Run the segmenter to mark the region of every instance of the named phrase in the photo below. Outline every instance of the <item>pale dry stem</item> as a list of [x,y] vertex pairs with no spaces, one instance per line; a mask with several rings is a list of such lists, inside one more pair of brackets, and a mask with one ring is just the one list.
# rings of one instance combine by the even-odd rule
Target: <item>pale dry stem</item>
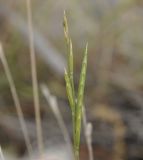
[[19,120],[22,130],[24,137],[24,141],[25,139],[26,146],[28,150],[29,156],[32,157],[32,147],[28,133],[24,118],[23,111],[22,113],[22,108],[20,102],[17,92],[13,78],[8,65],[6,57],[5,57],[3,49],[1,43],[0,45],[0,57],[5,73],[9,83],[10,88],[14,102],[16,109]]
[[34,44],[34,39],[33,28],[32,17],[32,13],[31,0],[27,0],[26,2],[27,8],[28,25],[29,31],[29,40],[30,50],[31,66],[32,79],[33,91],[34,104],[35,110],[35,116],[37,132],[37,137],[39,152],[41,159],[44,159],[42,158],[43,156],[43,151],[44,147],[43,143],[42,128],[41,122],[40,109],[40,103],[39,99],[38,84],[37,76],[36,63],[36,58]]

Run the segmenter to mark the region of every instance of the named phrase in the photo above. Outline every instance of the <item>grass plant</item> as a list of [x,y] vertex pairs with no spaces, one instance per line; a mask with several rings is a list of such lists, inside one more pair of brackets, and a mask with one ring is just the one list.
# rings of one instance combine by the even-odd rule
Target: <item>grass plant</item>
[[64,32],[66,41],[68,56],[68,66],[67,71],[65,68],[65,78],[67,94],[71,110],[72,114],[73,132],[73,144],[75,160],[79,160],[79,154],[80,142],[81,124],[83,109],[83,104],[84,92],[86,75],[87,65],[87,58],[88,44],[86,44],[86,46],[83,57],[81,70],[79,83],[77,96],[75,93],[75,90],[73,76],[74,71],[73,68],[73,56],[72,41],[69,34],[68,24],[66,14],[64,11],[64,24],[63,22],[64,28]]
[[[73,151],[74,153],[74,158],[75,160],[79,160],[80,139],[81,129],[81,125],[83,113],[83,105],[84,93],[86,74],[87,66],[87,62],[88,44],[86,44],[86,46],[83,57],[81,70],[78,89],[77,93],[75,93],[74,79],[73,72],[74,74],[73,54],[72,41],[69,34],[67,18],[66,19],[66,14],[64,11],[64,32],[65,36],[68,55],[68,66],[67,71],[65,68],[65,78],[67,94],[71,110],[72,115],[73,131],[73,146],[71,146],[69,135],[59,110],[58,107],[57,102],[55,97],[51,95],[47,88],[44,85],[42,88],[43,93],[45,97],[49,102],[55,116],[57,120],[65,138],[65,140],[69,146],[69,150]],[[44,150],[42,131],[40,112],[40,105],[39,98],[38,85],[37,74],[36,63],[36,59],[34,45],[34,40],[33,29],[32,20],[31,5],[31,1],[27,0],[27,13],[28,17],[29,37],[30,52],[31,64],[33,95],[34,101],[36,122],[37,132],[37,136],[38,146],[40,158],[42,160],[43,158],[43,148]],[[12,75],[2,48],[2,46],[0,43],[0,58],[6,74],[9,83],[13,98],[16,108],[18,116],[22,129],[27,149],[28,149],[29,154],[29,158],[32,158],[32,155],[33,151],[25,121],[20,102]],[[91,125],[87,123],[86,128],[90,128],[88,129],[90,132],[88,137],[92,138],[91,137]],[[0,149],[0,159],[5,160],[4,159],[1,148]],[[91,139],[89,139],[89,145],[91,145]]]

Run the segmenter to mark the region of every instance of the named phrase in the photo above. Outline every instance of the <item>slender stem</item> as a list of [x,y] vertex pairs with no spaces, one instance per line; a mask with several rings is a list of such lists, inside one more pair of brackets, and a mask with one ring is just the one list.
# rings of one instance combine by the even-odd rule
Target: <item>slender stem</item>
[[31,0],[27,0],[27,13],[28,19],[29,35],[30,52],[31,62],[31,67],[32,77],[33,93],[34,102],[35,112],[36,127],[37,131],[37,137],[39,152],[40,156],[43,157],[43,150],[44,146],[43,145],[42,128],[41,124],[40,107],[39,97],[38,86],[37,74],[36,65],[36,58],[34,44],[34,39],[33,28],[32,17]]
[[29,156],[31,159],[32,155],[32,147],[28,133],[28,131],[25,123],[24,116],[22,110],[22,109],[19,98],[17,92],[14,81],[12,77],[12,75],[9,68],[6,57],[5,57],[2,46],[0,43],[0,58],[5,71],[5,73],[7,77],[9,84],[12,95],[15,105],[18,117],[22,130],[23,134],[27,149],[28,149]]
[[63,135],[69,151],[69,154],[72,160],[74,158],[73,153],[73,149],[69,134],[65,123],[62,115],[59,109],[57,100],[55,96],[51,95],[51,94],[47,86],[45,85],[41,85],[41,89],[44,96],[48,103],[49,103],[52,110],[58,123]]

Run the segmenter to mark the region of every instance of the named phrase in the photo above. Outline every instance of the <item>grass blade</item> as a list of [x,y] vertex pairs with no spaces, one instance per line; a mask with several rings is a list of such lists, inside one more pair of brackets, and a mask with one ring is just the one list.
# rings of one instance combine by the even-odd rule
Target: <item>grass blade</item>
[[84,53],[84,57],[83,58],[81,71],[80,78],[78,91],[78,95],[76,109],[76,125],[75,123],[76,127],[76,139],[75,137],[76,141],[76,148],[77,152],[79,150],[80,138],[81,123],[82,111],[83,101],[84,93],[85,81],[86,77],[87,63],[87,57],[88,45],[87,43],[86,48]]

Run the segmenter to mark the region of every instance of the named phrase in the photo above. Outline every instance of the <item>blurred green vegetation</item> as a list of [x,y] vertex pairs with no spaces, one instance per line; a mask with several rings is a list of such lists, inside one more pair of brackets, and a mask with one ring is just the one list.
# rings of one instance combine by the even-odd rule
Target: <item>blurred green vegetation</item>
[[[89,1],[89,4],[85,1],[63,1],[61,0],[56,3],[50,0],[41,2],[37,1],[33,1],[33,15],[34,29],[45,38],[45,44],[50,42],[55,50],[56,49],[65,59],[67,54],[65,50],[62,21],[63,17],[63,12],[66,8],[68,14],[70,29],[70,33],[73,40],[74,52],[76,54],[75,63],[76,73],[75,80],[75,84],[78,84],[78,77],[80,70],[80,62],[84,44],[87,40],[89,43],[89,59],[88,74],[87,87],[88,85],[87,93],[90,92],[94,104],[95,97],[108,97],[108,95],[112,89],[112,82],[118,83],[117,78],[119,82],[123,79],[126,86],[127,80],[129,80],[133,88],[140,90],[142,89],[142,83],[143,78],[142,73],[143,55],[142,53],[143,49],[142,45],[143,41],[142,30],[143,26],[142,15],[142,2],[138,0],[111,0],[107,1],[105,0]],[[29,48],[27,43],[28,39],[25,39],[23,34],[19,29],[20,25],[12,25],[10,17],[12,15],[13,19],[16,14],[25,24],[24,28],[27,32],[26,3],[18,1],[13,1],[10,3],[7,1],[0,1],[1,5],[8,8],[9,12],[2,14],[0,18],[2,23],[0,25],[1,40],[4,45],[5,52],[16,84],[17,89],[23,101],[32,101],[31,77],[29,55]],[[65,91],[63,77],[59,77],[41,58],[41,53],[37,51],[37,67],[39,83],[46,82],[54,94],[65,98]],[[4,73],[2,67],[0,69],[0,88],[2,92],[1,96],[5,96],[6,100],[9,96],[9,87]]]
[[[82,53],[86,42],[89,41],[89,52],[87,78],[85,93],[87,109],[90,115],[93,114],[95,119],[95,114],[94,109],[100,107],[99,103],[109,106],[99,113],[100,117],[104,116],[104,112],[108,108],[117,110],[118,119],[122,119],[123,116],[125,122],[124,109],[128,111],[133,117],[129,119],[133,119],[134,114],[127,110],[128,106],[130,108],[137,107],[141,109],[143,104],[142,98],[143,86],[143,26],[143,4],[142,0],[84,0],[72,1],[60,0],[55,2],[51,0],[45,1],[34,0],[32,4],[34,29],[44,39],[46,51],[48,54],[46,61],[52,61],[48,56],[53,56],[52,53],[56,50],[54,62],[59,63],[56,58],[61,55],[61,59],[65,60],[67,55],[65,47],[64,35],[62,22],[64,10],[67,10],[67,15],[69,20],[70,32],[73,42],[75,68],[75,80],[74,78],[76,89],[79,79]],[[33,104],[30,65],[30,59],[28,41],[24,34],[29,31],[27,29],[26,6],[25,1],[14,0],[8,1],[0,0],[0,39],[3,43],[5,52],[16,86],[19,95],[21,100],[22,104]],[[42,51],[37,49],[41,44],[39,39],[39,46],[35,46],[37,55],[37,64],[38,80],[39,84],[45,82],[48,86],[53,94],[64,101],[66,105],[66,100],[64,76],[58,73],[55,66],[55,70],[47,63],[42,60]],[[8,82],[5,75],[2,65],[0,63],[0,105],[13,106],[13,104]],[[110,119],[110,113],[107,117],[108,121],[114,124],[114,117]],[[19,25],[22,20],[24,29]],[[18,21],[13,21],[18,17]],[[13,22],[17,22],[17,24],[11,23]],[[132,123],[127,121],[128,124]],[[121,128],[124,128],[123,124]]]

